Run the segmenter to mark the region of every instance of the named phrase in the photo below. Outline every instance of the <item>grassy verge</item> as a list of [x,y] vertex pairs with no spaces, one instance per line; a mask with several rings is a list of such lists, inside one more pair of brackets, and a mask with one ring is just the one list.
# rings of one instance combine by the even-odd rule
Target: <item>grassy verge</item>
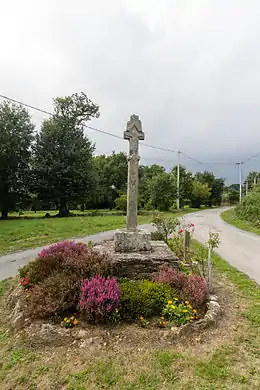
[[[225,260],[214,254],[213,259],[215,288],[223,310],[223,314],[217,326],[178,342],[171,339],[159,338],[162,331],[126,326],[116,327],[103,332],[106,336],[106,342],[102,342],[97,346],[94,342],[88,347],[81,348],[79,344],[60,347],[33,348],[18,339],[4,328],[0,329],[0,386],[2,390],[13,389],[19,390],[26,389],[89,390],[93,389],[140,390],[174,389],[179,390],[193,389],[198,390],[232,389],[241,390],[260,388],[260,309],[259,304],[260,288],[243,274],[232,267]],[[193,246],[197,249],[200,244],[194,241]]]
[[[110,216],[82,217],[78,216],[78,217],[47,219],[23,219],[0,221],[0,254],[11,252],[28,248],[36,247],[42,245],[59,241],[59,240],[78,237],[82,237],[104,231],[109,230],[117,229],[125,226],[126,220],[125,216],[118,216],[112,215]],[[139,224],[150,223],[154,215],[150,214],[139,217]],[[193,211],[197,211],[197,209],[186,208],[178,213],[171,214],[163,213],[166,215],[172,215],[178,217]]]
[[235,211],[234,209],[229,209],[221,214],[221,218],[226,222],[238,228],[246,231],[255,233],[260,235],[260,228],[255,227],[253,224],[244,220],[243,220],[236,216]]

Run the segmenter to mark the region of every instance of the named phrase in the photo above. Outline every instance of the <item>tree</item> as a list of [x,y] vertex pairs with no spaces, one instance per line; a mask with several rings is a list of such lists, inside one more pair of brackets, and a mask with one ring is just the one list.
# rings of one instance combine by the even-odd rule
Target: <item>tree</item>
[[2,219],[6,219],[9,211],[13,209],[25,198],[28,193],[28,189],[30,181],[30,170],[31,146],[33,139],[33,135],[34,125],[32,124],[30,115],[25,109],[20,106],[4,101],[0,106],[0,208]]
[[[184,166],[180,165],[179,170],[180,168],[180,180],[179,184],[180,204],[180,208],[184,207],[185,203],[191,199],[192,191],[192,184],[193,180],[192,173],[188,171],[187,172]],[[176,188],[177,188],[177,171],[178,167],[176,165],[171,171]]]
[[211,204],[215,206],[220,206],[222,201],[222,195],[224,191],[225,183],[224,184],[224,179],[220,178],[216,178],[213,183],[211,191],[212,191],[210,198],[211,198]]
[[93,161],[96,173],[96,184],[95,199],[93,199],[93,206],[99,208],[103,208],[112,207],[115,199],[118,195],[126,193],[127,183],[127,175],[128,167],[127,158],[126,154],[122,152],[118,153],[113,152],[110,156],[101,155],[99,156],[95,156]]
[[245,182],[248,182],[248,188],[251,189],[258,183],[256,182],[259,182],[260,177],[260,173],[255,171],[250,171],[252,172],[249,172],[245,180]]
[[211,194],[210,188],[209,188],[208,184],[204,184],[197,180],[194,180],[192,187],[192,194],[191,203],[191,207],[198,208],[200,208],[203,203],[207,201]]
[[151,208],[152,206],[151,193],[151,182],[155,177],[159,176],[164,173],[165,173],[165,169],[161,166],[156,164],[154,164],[150,166],[146,166],[142,165],[139,168],[139,200],[141,207]]
[[213,205],[220,205],[221,203],[222,196],[224,189],[224,179],[220,178],[216,178],[214,174],[211,172],[205,171],[203,172],[199,172],[195,174],[194,178],[203,184],[207,184],[211,192],[210,196],[207,200],[206,205],[211,207]]
[[154,209],[157,209],[161,211],[168,211],[171,206],[172,206],[175,199],[176,189],[173,182],[172,175],[166,172],[164,172],[151,179],[150,183],[151,201]]
[[83,202],[91,197],[94,186],[94,172],[92,156],[93,156],[94,146],[84,134],[84,126],[89,119],[93,117],[99,117],[99,107],[90,100],[85,93],[77,94],[77,93],[67,97],[54,99],[54,113],[51,118],[43,122],[40,133],[36,136],[36,143],[34,147],[34,188],[40,199],[47,200],[54,203],[59,210],[58,216],[62,217],[69,215],[68,206],[68,202]]

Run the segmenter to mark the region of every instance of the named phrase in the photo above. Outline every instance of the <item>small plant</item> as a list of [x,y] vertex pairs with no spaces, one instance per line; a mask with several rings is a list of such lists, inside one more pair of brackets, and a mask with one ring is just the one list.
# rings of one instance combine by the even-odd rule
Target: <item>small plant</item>
[[179,290],[182,289],[186,281],[188,276],[185,273],[172,268],[172,267],[167,264],[164,264],[160,267],[159,274],[154,276],[154,280],[159,283],[168,284],[172,286],[172,288],[175,288]]
[[210,232],[209,235],[208,240],[206,243],[208,246],[208,286],[210,291],[212,291],[212,268],[211,257],[211,253],[214,249],[219,247],[220,241],[219,235],[218,233]]
[[183,303],[178,304],[178,300],[174,300],[176,301],[168,301],[168,303],[165,307],[162,312],[162,314],[169,322],[169,326],[180,326],[185,324],[189,322],[191,323],[198,319],[197,310],[193,308],[189,301],[186,301]]
[[121,319],[121,317],[120,313],[119,308],[116,308],[115,311],[108,314],[107,321],[112,324],[119,324]]
[[162,329],[167,327],[167,321],[166,321],[164,316],[161,316],[159,324],[159,327],[162,328]]
[[120,297],[121,293],[119,287],[115,278],[105,278],[99,275],[98,275],[89,280],[87,279],[82,281],[81,291],[80,308],[97,321],[103,321],[108,319],[106,318],[116,311],[120,304]]
[[148,328],[148,327],[150,323],[149,321],[142,316],[140,316],[140,327],[144,328]]
[[64,324],[65,328],[71,328],[76,326],[79,322],[76,318],[76,313],[75,315],[67,318],[66,316],[63,321],[64,321]]
[[204,278],[194,274],[191,274],[186,280],[183,287],[182,294],[183,296],[192,301],[192,303],[196,305],[200,305],[204,303],[207,299],[209,294],[209,289],[207,283],[207,282]]
[[29,276],[26,276],[22,278],[21,277],[20,284],[24,289],[29,289],[31,286],[30,279],[29,281]]
[[178,218],[170,217],[166,218],[160,215],[158,215],[154,218],[153,223],[153,224],[157,229],[159,233],[162,233],[165,242],[168,243],[168,239],[169,235],[176,231],[177,227],[180,225],[180,222]]

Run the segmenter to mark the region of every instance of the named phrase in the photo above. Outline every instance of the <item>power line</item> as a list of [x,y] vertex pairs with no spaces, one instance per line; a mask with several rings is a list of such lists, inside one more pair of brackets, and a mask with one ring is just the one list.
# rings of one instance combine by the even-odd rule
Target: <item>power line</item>
[[[209,165],[235,165],[236,163],[229,162],[225,163],[221,162],[217,163],[211,163],[203,162],[181,151],[176,150],[178,149],[173,149],[165,148],[141,142],[140,141],[140,145],[150,148],[158,150],[172,153],[177,154],[178,152],[182,155],[195,162],[201,165],[207,166],[211,169],[216,170],[216,169]],[[26,103],[20,101],[1,94],[0,93],[0,97],[7,100],[21,105],[34,110],[48,115],[53,116],[54,114],[48,111]],[[103,134],[119,139],[124,140],[124,138],[123,137],[110,132],[105,131],[88,125],[85,125],[84,127],[97,132]],[[260,152],[257,153],[244,160],[244,162],[247,162],[256,157],[260,155]]]

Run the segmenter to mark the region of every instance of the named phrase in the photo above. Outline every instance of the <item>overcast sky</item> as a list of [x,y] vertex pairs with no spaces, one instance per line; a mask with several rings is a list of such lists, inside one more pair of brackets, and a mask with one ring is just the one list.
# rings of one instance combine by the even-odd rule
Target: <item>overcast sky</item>
[[[0,23],[1,45],[0,76],[0,93],[52,111],[52,98],[82,91],[87,93],[90,98],[100,105],[100,118],[91,123],[95,126],[122,136],[128,119],[132,113],[137,113],[142,121],[147,143],[163,147],[180,150],[202,161],[215,163],[242,160],[260,150],[260,2],[256,0],[109,0],[62,0],[11,0],[1,2]],[[90,132],[89,136],[96,142],[97,153],[114,151],[127,150],[127,142]],[[175,155],[141,147],[141,155],[146,163],[165,161],[164,166],[171,166],[170,160],[176,161]],[[229,182],[236,181],[238,175],[235,166],[207,164],[206,169],[214,170],[215,174],[227,177]],[[256,159],[244,166],[245,174],[248,169],[260,169],[260,160]],[[200,170],[205,168],[184,158],[183,163],[193,170]],[[38,125],[45,115],[33,114],[34,120]]]

